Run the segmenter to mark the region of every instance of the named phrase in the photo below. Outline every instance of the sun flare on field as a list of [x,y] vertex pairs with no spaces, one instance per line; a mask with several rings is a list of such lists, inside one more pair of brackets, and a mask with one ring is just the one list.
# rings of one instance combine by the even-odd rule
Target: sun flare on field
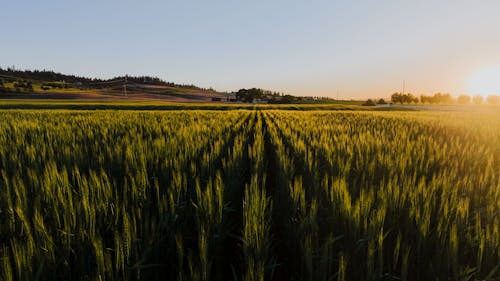
[[478,95],[485,97],[489,95],[500,95],[500,66],[492,66],[480,69],[473,73],[468,82],[467,86],[468,90],[471,94]]

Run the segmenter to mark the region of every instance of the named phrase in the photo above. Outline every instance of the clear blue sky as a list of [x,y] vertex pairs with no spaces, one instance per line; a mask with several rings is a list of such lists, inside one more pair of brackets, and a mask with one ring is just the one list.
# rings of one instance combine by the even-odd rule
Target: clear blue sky
[[2,1],[0,23],[2,27],[0,46],[0,67],[14,66],[23,69],[47,69],[65,73],[104,78],[125,74],[157,76],[168,81],[193,84],[229,91],[245,87],[259,87],[299,95],[315,95],[336,97],[338,88],[341,98],[385,97],[401,89],[402,81],[406,79],[406,89],[416,94],[439,92],[481,94],[500,90],[500,78],[500,1],[460,1],[456,0],[426,1],[223,1],[30,1]]

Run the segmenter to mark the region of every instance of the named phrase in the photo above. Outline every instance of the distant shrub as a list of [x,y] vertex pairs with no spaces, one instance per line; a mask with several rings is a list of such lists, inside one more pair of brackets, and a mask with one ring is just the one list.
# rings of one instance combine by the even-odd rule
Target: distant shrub
[[28,81],[17,81],[13,83],[14,89],[17,92],[33,92],[33,87],[32,82]]

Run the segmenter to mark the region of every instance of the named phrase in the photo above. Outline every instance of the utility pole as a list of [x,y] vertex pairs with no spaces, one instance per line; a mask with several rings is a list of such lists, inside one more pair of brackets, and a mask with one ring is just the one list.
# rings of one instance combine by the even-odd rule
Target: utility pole
[[127,92],[127,75],[125,75],[125,78],[124,91],[125,96],[128,97]]
[[402,93],[404,96],[405,92],[405,80],[403,80],[403,86]]
[[339,90],[337,87],[337,101],[339,101]]

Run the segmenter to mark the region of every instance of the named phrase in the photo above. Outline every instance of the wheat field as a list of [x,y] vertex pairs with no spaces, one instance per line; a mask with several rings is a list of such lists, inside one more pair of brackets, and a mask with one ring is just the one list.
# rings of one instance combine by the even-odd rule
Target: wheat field
[[263,110],[256,107],[242,110],[171,110],[167,111],[77,110],[0,110],[0,280],[364,280],[500,280],[500,112],[410,112]]

